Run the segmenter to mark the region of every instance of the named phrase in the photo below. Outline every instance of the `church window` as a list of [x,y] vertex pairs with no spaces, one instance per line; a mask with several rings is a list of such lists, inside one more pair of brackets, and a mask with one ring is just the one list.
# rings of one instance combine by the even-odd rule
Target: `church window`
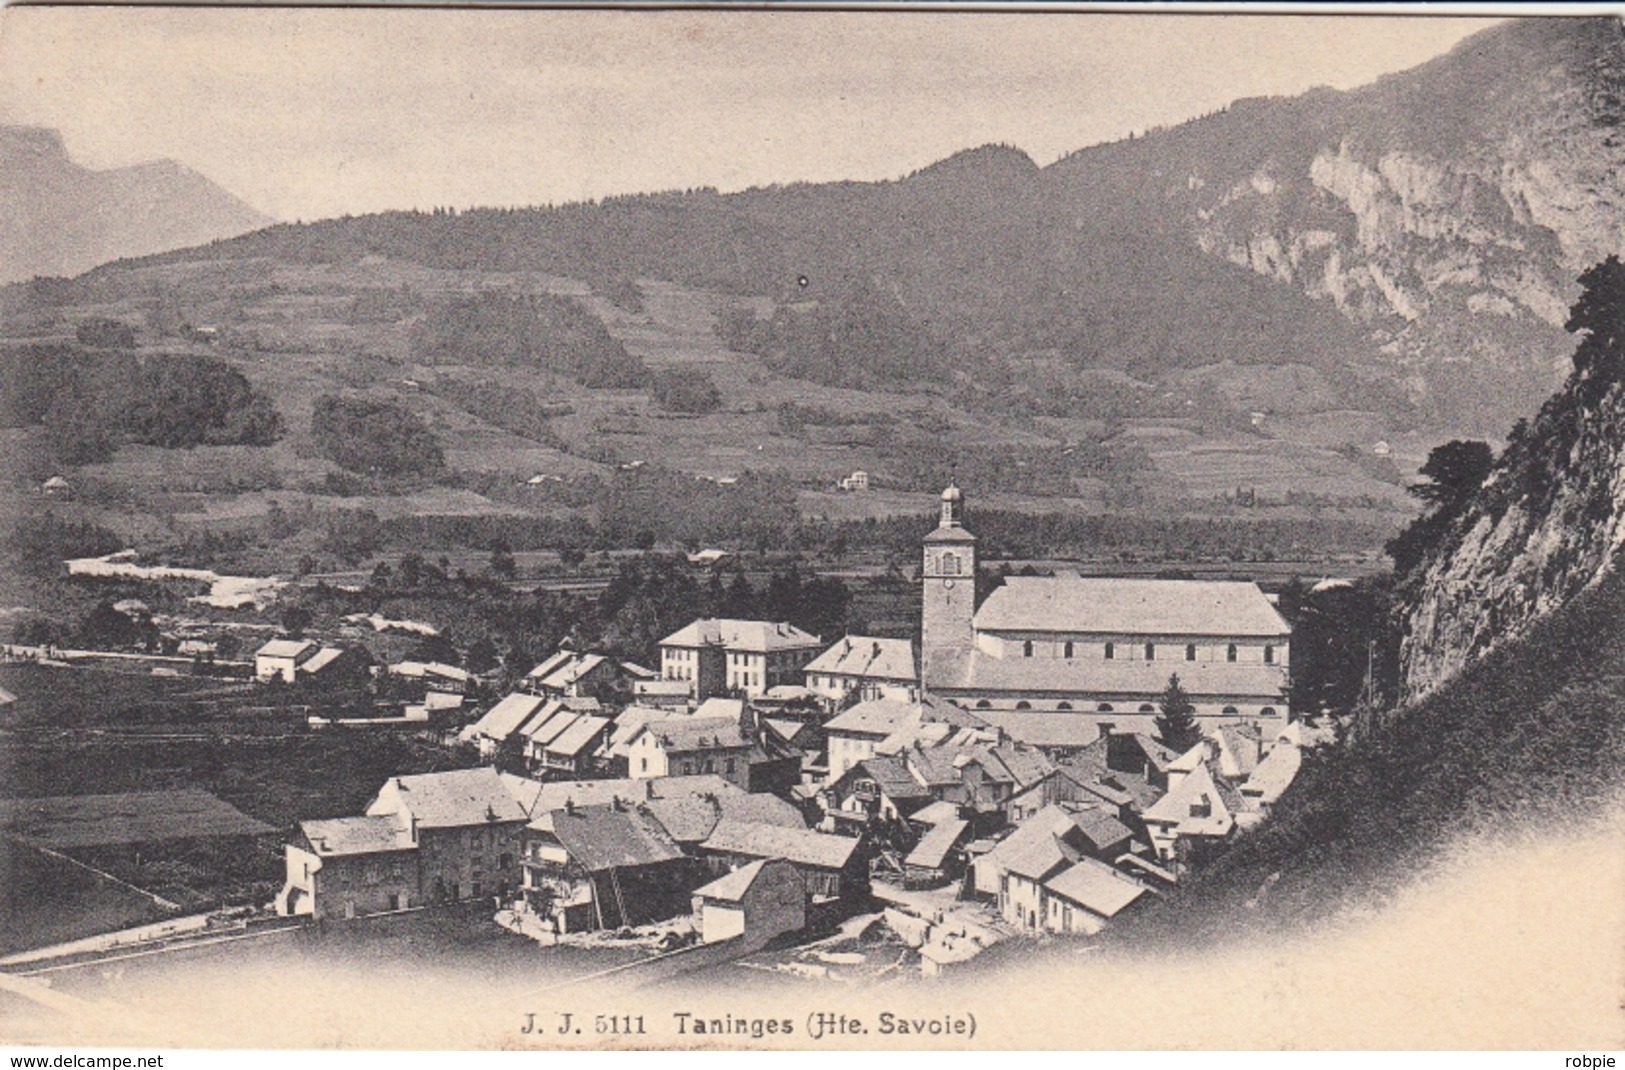
[[1145,659],[1146,661],[1155,660],[1155,645],[1152,643],[1146,643],[1144,649]]
[[1067,659],[1073,659],[1075,652],[1074,641],[1066,641],[1064,644],[1064,657]]
[[1228,705],[1222,708],[1221,713],[1224,715],[1237,715],[1239,712],[1236,706]]
[[1267,706],[1260,709],[1260,716],[1269,717],[1277,716],[1277,710],[1273,707]]
[[1017,710],[1031,710],[1032,708],[1031,703],[1025,700],[1021,700],[1016,703],[1015,708]]
[[987,709],[991,708],[991,702],[986,699],[977,701],[976,708],[981,709]]
[[1187,661],[1195,661],[1197,657],[1197,648],[1195,644],[1187,644],[1185,656]]
[[942,571],[944,575],[958,575],[960,571],[960,564],[958,556],[953,553],[944,553],[941,559]]
[[1113,660],[1115,655],[1115,644],[1111,642],[1107,642],[1104,646],[1104,658],[1107,660]]
[[1057,704],[1057,711],[1070,711],[1074,708],[1070,702],[1066,701],[1062,701]]
[[1227,651],[1227,662],[1236,662],[1238,658],[1238,649],[1236,644],[1229,644]]
[[1142,714],[1148,714],[1157,712],[1151,703],[1144,703],[1139,706],[1138,712]]
[[1114,712],[1114,707],[1109,703],[1103,702],[1097,705],[1097,712],[1106,713]]
[[1271,645],[1265,645],[1263,652],[1263,659],[1266,664],[1273,664],[1274,660],[1275,648]]
[[1034,643],[1030,640],[1028,640],[1023,643],[1023,656],[1029,658],[1033,656],[1034,652]]

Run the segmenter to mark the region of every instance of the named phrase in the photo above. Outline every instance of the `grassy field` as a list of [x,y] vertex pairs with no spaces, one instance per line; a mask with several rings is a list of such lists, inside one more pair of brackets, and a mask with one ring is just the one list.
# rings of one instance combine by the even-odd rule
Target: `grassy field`
[[148,897],[97,876],[80,867],[0,837],[0,936],[0,953],[9,953],[160,920],[170,914]]

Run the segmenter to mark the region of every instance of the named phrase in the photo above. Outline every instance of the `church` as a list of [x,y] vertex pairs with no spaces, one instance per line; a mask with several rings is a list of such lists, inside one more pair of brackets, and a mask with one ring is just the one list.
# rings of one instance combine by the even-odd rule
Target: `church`
[[1044,712],[1151,715],[1172,674],[1177,674],[1200,716],[1286,721],[1291,629],[1259,586],[1250,582],[1081,577],[1073,572],[1046,577],[1010,577],[978,607],[975,603],[976,539],[963,525],[963,493],[951,485],[942,493],[940,522],[923,540],[921,674],[923,690],[971,709]]

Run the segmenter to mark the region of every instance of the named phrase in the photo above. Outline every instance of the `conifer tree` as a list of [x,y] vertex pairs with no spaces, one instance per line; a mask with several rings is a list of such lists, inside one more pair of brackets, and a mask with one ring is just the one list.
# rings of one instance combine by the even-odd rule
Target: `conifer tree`
[[1159,712],[1155,720],[1158,741],[1178,753],[1184,753],[1201,741],[1202,734],[1196,722],[1194,706],[1175,673],[1170,676],[1167,687],[1159,699]]

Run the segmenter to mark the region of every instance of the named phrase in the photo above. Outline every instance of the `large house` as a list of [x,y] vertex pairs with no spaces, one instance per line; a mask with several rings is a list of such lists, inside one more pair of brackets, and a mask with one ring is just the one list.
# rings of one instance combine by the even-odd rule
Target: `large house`
[[1175,673],[1201,716],[1286,720],[1291,629],[1258,585],[1247,582],[1108,578],[1085,578],[1068,572],[1046,577],[1010,577],[977,608],[975,604],[976,539],[963,526],[963,493],[952,485],[942,495],[940,524],[924,539],[921,655],[923,688],[972,709],[1039,711],[1106,717],[1151,713]]
[[390,816],[406,828],[418,848],[422,894],[427,903],[491,896],[508,897],[520,887],[520,851],[522,835],[529,815],[494,768],[481,768],[395,777],[386,783],[365,811],[368,817]]
[[603,805],[579,806],[567,800],[565,807],[537,814],[528,827],[523,858],[523,893],[530,911],[540,917],[550,919],[556,932],[570,932],[644,924],[680,914],[688,904],[687,890],[694,882],[687,874],[699,871],[652,814],[619,798]]
[[286,848],[286,883],[276,903],[279,914],[346,918],[405,909],[422,905],[417,846],[409,826],[392,814],[300,822],[298,838]]
[[697,620],[660,641],[662,678],[688,682],[690,697],[698,700],[734,693],[757,699],[776,686],[801,683],[805,666],[824,648],[821,639],[789,624],[760,621],[706,618]]
[[846,636],[817,656],[805,667],[806,687],[818,695],[836,702],[844,701],[854,694],[862,701],[884,698],[910,700],[917,697],[918,671],[912,642],[902,639]]

